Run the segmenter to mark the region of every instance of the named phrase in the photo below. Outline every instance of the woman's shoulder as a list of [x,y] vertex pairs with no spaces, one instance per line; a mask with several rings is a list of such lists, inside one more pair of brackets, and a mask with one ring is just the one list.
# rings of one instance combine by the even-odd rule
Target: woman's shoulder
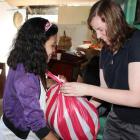
[[140,40],[140,30],[138,29],[136,29],[133,33],[131,37],[133,40],[134,38],[134,40],[139,38]]
[[140,62],[140,30],[135,30],[132,36],[128,42],[127,46],[128,50],[128,57],[129,55],[128,60],[130,62]]
[[131,33],[127,39],[125,43],[124,47],[126,46],[129,47],[127,46],[132,46],[136,45],[140,43],[140,30],[138,29],[136,29],[132,32]]
[[100,56],[104,57],[103,56],[107,57],[105,56],[111,53],[108,47],[107,48],[106,46],[102,48],[101,51]]

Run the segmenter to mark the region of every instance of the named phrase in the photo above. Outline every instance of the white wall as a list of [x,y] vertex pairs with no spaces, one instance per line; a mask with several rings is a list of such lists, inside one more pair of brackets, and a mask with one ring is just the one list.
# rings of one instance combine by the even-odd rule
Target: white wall
[[91,33],[88,28],[87,24],[87,20],[89,13],[91,7],[89,6],[69,6],[71,7],[65,6],[61,6],[63,7],[59,7],[58,14],[58,24],[59,28],[58,37],[62,36],[65,29],[67,36],[68,36],[72,38],[72,49],[74,49],[80,45],[84,43],[82,42],[86,40],[91,40]]
[[[86,22],[88,15],[90,7],[82,6],[84,7],[59,7],[58,18],[58,22],[59,30],[58,37],[63,35],[63,31],[65,30],[68,36],[70,36],[72,39],[72,45],[74,48],[82,44],[84,40],[89,40],[91,35],[90,34],[86,24]],[[13,20],[13,16],[16,11],[19,11],[23,16],[23,20],[25,20],[26,12],[26,10],[24,9],[20,9],[20,10],[15,7],[12,7],[5,2],[4,1],[0,1],[0,62],[6,62],[8,57],[11,45],[17,31],[16,27],[14,25]]]
[[[18,8],[12,7],[5,2],[4,1],[0,1],[0,62],[6,62],[7,60],[8,54],[9,56],[10,46],[11,48],[13,38],[14,38],[17,31],[16,27],[14,25],[13,21],[13,17],[14,13],[18,10],[16,9]],[[23,19],[25,19],[25,15],[26,13],[24,9],[19,11],[21,12],[20,13],[24,14],[23,15]]]
[[71,7],[65,6],[61,6],[63,7],[59,7],[58,14],[59,15],[58,18],[58,24],[85,24],[87,20],[89,13],[91,7],[89,6],[69,6]]
[[76,49],[79,45],[83,44],[83,41],[87,40],[91,40],[91,33],[88,28],[87,25],[88,24],[60,24],[58,25],[59,29],[58,34],[58,39],[59,37],[64,35],[64,31],[65,31],[67,36],[71,37],[72,41],[72,48],[70,49]]

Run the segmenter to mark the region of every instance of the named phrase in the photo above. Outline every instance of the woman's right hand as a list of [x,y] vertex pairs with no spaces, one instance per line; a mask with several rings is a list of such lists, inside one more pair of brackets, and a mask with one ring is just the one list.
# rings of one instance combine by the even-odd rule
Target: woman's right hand
[[50,131],[48,135],[41,140],[59,140],[58,136],[57,138],[56,135],[52,132]]
[[[64,94],[62,95],[69,96],[84,96],[88,95],[87,92],[89,89],[89,88],[91,85],[86,84],[77,82],[65,82],[67,83],[63,83],[60,89],[60,91]],[[91,86],[93,87],[93,85]]]

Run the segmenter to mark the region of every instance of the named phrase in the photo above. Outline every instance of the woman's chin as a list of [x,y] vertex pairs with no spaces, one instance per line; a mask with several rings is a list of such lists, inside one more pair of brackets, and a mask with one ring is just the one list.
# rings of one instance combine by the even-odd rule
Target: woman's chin
[[48,58],[47,63],[49,63],[51,58]]

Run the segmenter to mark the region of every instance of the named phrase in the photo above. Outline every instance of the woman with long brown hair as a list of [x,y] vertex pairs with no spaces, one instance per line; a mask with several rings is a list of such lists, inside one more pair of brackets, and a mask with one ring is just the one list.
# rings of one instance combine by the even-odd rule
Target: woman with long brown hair
[[73,82],[71,83],[67,82],[62,85],[61,91],[67,96],[93,96],[92,102],[98,107],[100,105],[100,101],[105,101],[113,104],[112,108],[108,116],[106,124],[104,129],[103,140],[139,140],[140,138],[140,103],[140,72],[139,74],[140,68],[140,32],[138,29],[132,28],[126,22],[121,6],[110,0],[100,0],[92,6],[89,15],[88,20],[88,24],[91,30],[93,30],[96,32],[97,38],[101,40],[103,45],[100,56],[100,77],[101,87],[80,83]]

